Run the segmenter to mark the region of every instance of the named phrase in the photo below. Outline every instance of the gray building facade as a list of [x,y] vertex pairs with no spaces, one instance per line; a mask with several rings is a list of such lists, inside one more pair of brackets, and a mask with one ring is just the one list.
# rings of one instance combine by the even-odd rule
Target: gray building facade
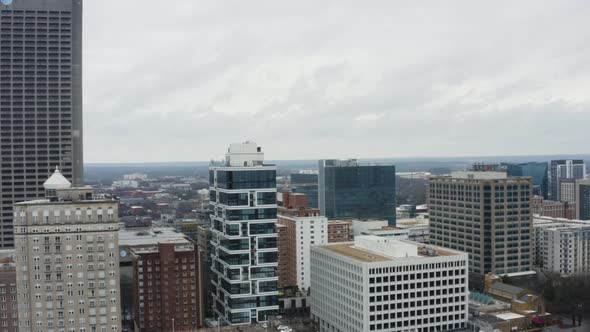
[[319,160],[319,206],[321,214],[331,219],[337,218],[380,219],[388,220],[389,225],[395,226],[396,218],[396,204],[395,165],[360,165],[356,159],[347,160]]
[[576,212],[576,219],[581,220],[590,220],[590,179],[585,180],[576,180],[575,186]]
[[12,208],[14,203],[43,197],[43,182],[58,165],[65,176],[73,180],[74,186],[83,185],[82,124],[82,0],[13,0],[0,3],[0,157],[0,192],[2,196],[0,200],[0,247],[14,247]]

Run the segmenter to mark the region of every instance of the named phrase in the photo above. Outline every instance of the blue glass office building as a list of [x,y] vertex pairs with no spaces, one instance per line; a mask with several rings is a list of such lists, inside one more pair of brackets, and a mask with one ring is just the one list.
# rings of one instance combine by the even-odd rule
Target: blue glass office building
[[354,159],[349,160],[319,160],[319,205],[322,214],[329,218],[387,219],[390,226],[395,226],[396,210],[395,165],[361,165]]
[[533,177],[533,195],[541,196],[546,200],[548,197],[549,192],[548,169],[548,163],[544,162],[529,162],[527,163],[520,163],[516,164],[510,163],[502,163],[502,167],[506,169],[507,175],[513,177]]

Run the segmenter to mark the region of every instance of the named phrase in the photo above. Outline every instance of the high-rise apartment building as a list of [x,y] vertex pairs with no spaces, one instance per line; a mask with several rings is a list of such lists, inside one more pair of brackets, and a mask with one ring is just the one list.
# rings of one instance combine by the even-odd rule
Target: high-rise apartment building
[[354,218],[367,219],[374,218],[387,220],[391,226],[395,226],[396,212],[395,165],[360,165],[355,158],[347,160],[319,160],[319,206],[322,214],[330,219]]
[[359,236],[352,242],[314,246],[311,250],[311,271],[312,275],[311,314],[322,332],[405,331],[427,332],[459,330],[466,327],[468,310],[468,262],[467,253],[406,241],[382,238],[377,236]]
[[526,163],[502,163],[501,165],[502,169],[506,171],[508,176],[512,177],[521,176],[528,176],[533,178],[533,193],[534,195],[543,197],[544,199],[548,199],[549,193],[548,162],[528,162]]
[[550,166],[550,199],[554,201],[561,201],[562,199],[560,193],[560,179],[584,179],[586,172],[586,168],[585,164],[583,160],[552,160]]
[[328,221],[326,217],[320,215],[319,209],[312,209],[307,206],[306,195],[302,194],[288,193],[283,193],[283,206],[279,207],[278,212],[278,223],[287,227],[285,235],[279,238],[279,242],[286,242],[286,250],[287,258],[287,264],[283,264],[279,261],[279,269],[286,269],[285,272],[279,270],[279,285],[282,287],[293,287],[297,286],[300,291],[307,292],[309,289],[311,281],[310,274],[310,247],[316,245],[322,245],[328,243]]
[[83,184],[82,126],[82,0],[13,0],[0,4],[0,172],[2,179],[0,183],[0,247],[14,247],[12,208],[14,203],[43,197],[43,182],[54,167],[59,166],[65,176],[73,180],[74,185],[78,186]]
[[135,320],[137,328],[142,332],[183,331],[194,330],[199,327],[198,282],[198,250],[193,243],[185,239],[167,240],[159,242],[157,246],[146,248],[134,248],[131,252],[134,264],[134,284]]
[[585,180],[576,180],[575,187],[576,212],[576,219],[581,220],[590,220],[590,179]]
[[531,177],[508,177],[503,172],[455,172],[450,176],[441,176],[431,177],[429,184],[430,212],[430,243],[435,245],[463,251],[469,253],[469,271],[475,275],[483,275],[491,272],[499,275],[528,271],[532,269],[532,215],[531,211],[532,181]]
[[46,198],[18,203],[14,207],[15,241],[17,268],[17,277],[19,332],[32,331],[39,332],[54,331],[121,331],[120,289],[118,232],[119,228],[118,201],[108,196],[94,196],[91,187],[71,187],[70,183],[57,171],[45,182]]
[[574,179],[565,178],[559,180],[559,191],[560,201],[563,202],[574,203],[575,201],[575,184],[576,180]]
[[278,309],[277,273],[278,259],[276,221],[277,223],[276,182],[276,166],[264,164],[264,156],[260,147],[250,141],[239,144],[230,144],[224,164],[210,167],[209,172],[210,181],[211,227],[212,248],[211,257],[211,291],[215,318],[220,320],[224,324],[248,324],[267,320],[269,315],[275,314]]
[[578,220],[566,221],[562,219],[540,218],[535,218],[534,223],[535,263],[539,265],[542,269],[564,275],[579,274],[586,274],[590,273],[590,224]]

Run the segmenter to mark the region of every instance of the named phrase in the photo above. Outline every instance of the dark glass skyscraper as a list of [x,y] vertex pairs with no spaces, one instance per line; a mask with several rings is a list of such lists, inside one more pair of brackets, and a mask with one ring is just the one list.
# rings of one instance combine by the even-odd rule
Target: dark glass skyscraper
[[390,225],[395,226],[396,210],[395,165],[361,165],[354,159],[350,160],[319,160],[319,202],[321,213],[329,218],[387,219]]
[[501,165],[506,171],[508,176],[516,177],[529,176],[533,178],[533,195],[541,196],[545,199],[548,199],[549,191],[548,184],[549,186],[548,175],[548,163],[544,162],[529,162],[527,163],[521,163],[517,164],[509,163],[502,163]]
[[575,187],[576,212],[576,219],[583,220],[590,220],[590,179],[585,180],[576,180]]
[[0,247],[14,247],[12,219],[12,203],[35,199],[44,195],[42,184],[56,167],[76,186],[83,185],[82,126],[82,0],[6,0],[0,4],[0,167],[0,192],[2,196],[0,202]]
[[554,201],[561,201],[560,190],[560,179],[584,179],[586,171],[585,164],[583,160],[551,160],[550,177],[550,199]]
[[318,195],[318,174],[312,173],[294,173],[290,175],[291,181],[291,186],[292,192],[299,193],[303,193],[307,195],[307,202],[309,208],[319,208]]

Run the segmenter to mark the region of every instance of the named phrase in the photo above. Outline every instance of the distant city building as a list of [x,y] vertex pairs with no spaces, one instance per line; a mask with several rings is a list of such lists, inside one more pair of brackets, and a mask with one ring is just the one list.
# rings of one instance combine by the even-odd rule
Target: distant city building
[[560,188],[560,179],[584,179],[586,172],[586,168],[585,164],[583,160],[552,160],[550,166],[550,194],[549,198],[554,201],[561,201]]
[[534,227],[534,243],[535,263],[547,271],[559,273],[563,275],[580,274],[586,274],[590,273],[590,256],[586,253],[590,252],[590,223],[574,220],[567,220],[559,218],[535,218],[533,225]]
[[198,251],[192,242],[184,239],[180,240],[160,241],[157,246],[146,248],[135,248],[130,251],[133,258],[134,280],[135,324],[140,331],[151,332],[170,331],[175,330],[182,331],[193,330],[199,327],[198,288]]
[[309,208],[319,208],[318,187],[318,174],[316,170],[315,172],[309,171],[305,171],[298,173],[293,173],[290,175],[291,183],[291,191],[297,193],[302,193],[307,195],[307,200]]
[[500,165],[501,164],[495,163],[477,162],[472,165],[471,170],[471,171],[478,172],[501,172],[506,170]]
[[118,202],[115,198],[95,196],[91,187],[72,187],[68,180],[57,170],[44,184],[46,198],[18,203],[14,207],[17,275],[19,331],[49,331],[53,330],[82,331],[121,331],[121,305],[119,279],[118,229]]
[[576,205],[576,219],[581,220],[590,220],[590,179],[586,180],[577,180],[575,185]]
[[112,186],[112,187],[117,189],[128,188],[139,188],[140,183],[136,180],[130,180],[126,179],[124,180],[117,180],[113,181]]
[[0,150],[2,161],[0,168],[2,179],[0,183],[0,247],[14,248],[13,203],[44,198],[43,183],[50,174],[52,169],[58,166],[66,177],[72,180],[75,186],[81,186],[83,182],[82,63],[82,2],[71,0],[38,1],[32,0],[1,1],[0,10],[1,31],[0,36],[1,51],[0,56],[0,114],[1,120],[0,135],[1,139]]
[[545,200],[540,196],[534,196],[532,200],[533,214],[543,216],[558,218],[575,219],[576,215],[576,208],[577,204],[573,202],[562,201],[558,202],[553,201]]
[[565,202],[574,203],[575,201],[575,179],[571,179],[567,178],[569,179],[560,179],[559,181],[559,185],[560,201]]
[[396,210],[395,165],[360,165],[355,158],[347,160],[319,160],[319,206],[322,214],[331,219],[353,218],[366,219],[375,218],[388,220],[390,226],[395,226]]
[[517,176],[529,176],[533,178],[533,195],[541,196],[545,199],[548,199],[549,193],[548,162],[528,162],[526,163],[520,163],[516,164],[512,163],[502,163],[501,165],[502,169],[506,171],[508,176],[514,177]]
[[532,179],[528,177],[508,177],[502,172],[455,172],[450,176],[441,176],[431,177],[429,185],[430,213],[430,243],[440,246],[469,252],[469,272],[482,276],[490,272],[502,275],[519,272],[530,271],[532,267],[532,205]]
[[396,210],[396,215],[397,219],[408,219],[416,217],[417,212],[416,209],[416,205],[405,204],[401,204]]
[[226,155],[225,164],[209,167],[210,190],[212,246],[211,257],[212,261],[211,290],[215,320],[220,319],[223,324],[246,324],[267,321],[270,315],[276,314],[278,307],[278,278],[277,274],[278,256],[276,224],[277,220],[276,185],[276,166],[264,164],[264,156],[260,148],[255,143],[247,142],[240,144],[231,144]]
[[375,236],[359,236],[353,242],[315,246],[311,250],[311,271],[312,275],[311,310],[312,319],[317,323],[320,331],[412,331],[421,332],[458,330],[466,327],[468,308],[467,254],[453,250],[404,241],[380,238]]
[[133,173],[131,174],[127,174],[123,176],[124,180],[132,180],[141,181],[145,181],[148,179],[148,175],[147,174],[137,173]]
[[0,328],[2,332],[18,332],[18,317],[17,294],[16,266],[14,249],[5,249],[0,251]]

